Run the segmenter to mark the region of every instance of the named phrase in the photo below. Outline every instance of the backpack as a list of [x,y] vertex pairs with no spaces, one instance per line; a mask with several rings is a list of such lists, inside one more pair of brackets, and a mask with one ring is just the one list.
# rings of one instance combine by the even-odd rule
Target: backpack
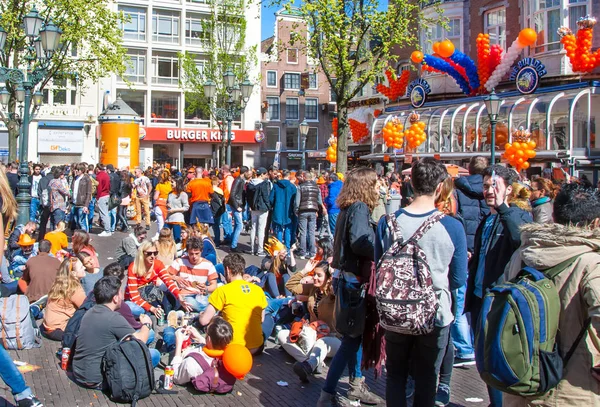
[[118,342],[110,346],[106,351],[103,357],[101,365],[101,370],[108,389],[108,393],[111,400],[120,403],[131,403],[132,407],[136,404],[138,400],[149,396],[154,389],[155,384],[154,375],[154,370],[151,359],[150,353],[146,345],[132,335],[127,335]]
[[91,187],[92,192],[91,193],[92,197],[96,195],[97,187],[99,184],[99,183],[94,177],[88,176],[90,180],[92,188]]
[[410,335],[423,335],[432,332],[435,326],[435,321],[439,303],[433,285],[430,271],[426,255],[418,244],[419,240],[439,221],[446,215],[440,212],[436,212],[427,219],[408,240],[404,240],[401,235],[401,230],[394,214],[386,215],[386,220],[393,237],[393,243],[382,256],[376,270],[377,275],[376,304],[382,327],[391,332]]
[[49,207],[50,205],[50,189],[51,188],[47,187],[45,188],[41,188],[39,192],[41,205],[43,207]]
[[61,343],[63,348],[71,348],[71,355],[74,355],[74,351],[75,347],[77,334],[78,334],[82,319],[86,312],[90,309],[96,304],[92,293],[88,296],[84,302],[75,312],[66,325]]
[[560,354],[556,342],[561,306],[559,294],[552,280],[575,261],[575,257],[542,272],[530,267],[524,267],[515,278],[508,282],[496,285],[487,292],[483,300],[481,312],[476,331],[476,365],[482,379],[490,386],[504,392],[526,397],[544,394],[557,385],[562,378],[563,370],[590,325],[591,319],[586,321],[575,342],[563,359]]
[[6,298],[0,298],[0,318],[2,346],[8,350],[18,350],[36,348],[41,346],[41,335],[38,328],[30,314],[29,301],[25,295],[18,295],[14,294]]
[[201,366],[203,373],[191,379],[191,381],[195,389],[201,392],[210,393],[225,394],[231,392],[235,384],[236,380],[234,376],[226,370],[221,360],[214,358],[212,367],[201,354],[197,352],[191,352],[186,356],[192,358]]

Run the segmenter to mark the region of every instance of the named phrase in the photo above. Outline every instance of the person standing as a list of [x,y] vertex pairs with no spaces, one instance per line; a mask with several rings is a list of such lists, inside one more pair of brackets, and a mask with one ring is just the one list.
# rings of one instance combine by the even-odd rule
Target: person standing
[[29,177],[29,181],[31,185],[31,192],[30,215],[30,221],[37,221],[39,206],[40,208],[39,183],[42,178],[41,171],[41,164],[35,164],[33,168],[33,174]]
[[232,186],[234,181],[234,177],[231,173],[229,165],[223,165],[221,173],[222,173],[222,179],[220,187],[223,192],[224,200],[226,205],[225,210],[222,216],[221,221],[223,228],[223,243],[231,243],[233,233],[232,220],[232,210],[228,203]]
[[531,184],[532,191],[530,197],[534,222],[541,223],[553,223],[553,201],[555,193],[552,182],[544,178],[538,177],[533,180]]
[[246,204],[245,199],[245,187],[246,179],[250,173],[248,167],[242,166],[240,169],[240,174],[234,181],[231,187],[228,204],[232,209],[233,218],[235,223],[231,241],[231,252],[240,252],[237,247],[239,238],[243,228],[243,217],[242,213]]
[[344,184],[338,177],[334,172],[329,175],[328,194],[325,203],[329,219],[329,224],[331,232],[335,233],[337,218],[340,212],[340,208],[336,202],[342,188]]
[[129,206],[131,202],[131,197],[133,189],[130,173],[126,170],[123,170],[119,173],[117,172],[120,178],[120,184],[119,195],[121,199],[121,202],[118,208],[117,219],[117,226],[120,221],[121,225],[120,231],[127,232],[130,228],[128,222],[128,216],[127,211]]
[[142,216],[142,209],[144,212],[146,226],[146,230],[150,230],[150,195],[152,188],[149,178],[145,176],[141,168],[137,166],[134,171],[135,178],[133,185],[136,191],[136,199],[135,203],[136,211],[136,224],[141,224]]
[[181,233],[182,227],[185,227],[185,218],[184,214],[188,211],[190,206],[188,200],[188,196],[184,189],[183,182],[183,178],[179,177],[171,178],[171,190],[168,195],[167,202],[168,215],[166,219],[166,226],[172,230],[174,240],[177,244],[181,243]]
[[[115,170],[113,164],[109,164],[106,166],[106,170],[109,176],[110,181],[109,202],[109,207],[110,229],[111,233],[114,233],[116,229],[118,218],[118,210],[120,205],[121,197],[121,177],[119,173]],[[119,206],[114,204],[119,203]]]
[[299,247],[298,257],[303,258],[311,258],[316,255],[315,238],[316,232],[317,218],[319,209],[323,207],[323,204],[320,190],[314,180],[314,174],[310,172],[304,172],[303,177],[304,182],[299,184],[295,200],[295,209],[298,215]]
[[185,191],[189,194],[189,203],[191,210],[189,224],[204,223],[211,225],[215,222],[214,221],[210,205],[211,195],[214,191],[210,178],[204,178],[204,169],[201,167],[196,167],[196,177],[189,182]]
[[[263,167],[256,169],[256,178],[252,179],[248,185],[247,190],[247,197],[251,212],[251,236],[250,241],[251,245],[250,252],[255,255],[261,256],[265,255],[264,247],[265,231],[267,221],[270,208],[269,198],[271,187],[268,178],[267,170]],[[254,249],[256,242],[256,250]]]
[[6,175],[10,188],[15,198],[17,198],[16,197],[18,193],[18,187],[19,177],[18,172],[19,164],[16,162],[12,162],[8,165]]
[[273,228],[278,240],[284,243],[288,251],[291,249],[291,235],[292,223],[294,212],[295,197],[297,192],[296,188],[290,181],[290,172],[284,169],[283,174],[283,179],[275,182],[270,194],[270,203],[273,213],[272,218]]
[[210,203],[211,211],[213,215],[214,222],[212,226],[214,235],[214,240],[216,245],[219,246],[221,243],[221,231],[220,229],[221,225],[221,221],[224,214],[228,216],[225,212],[226,212],[226,204],[224,196],[223,190],[219,187],[220,181],[217,176],[211,176],[211,181],[213,189],[213,192],[210,196]]
[[70,194],[69,188],[65,185],[64,178],[64,171],[58,167],[54,173],[53,179],[49,183],[48,187],[50,190],[50,203],[51,221],[54,228],[60,220],[65,221],[66,219],[67,204]]
[[160,231],[164,226],[168,215],[167,198],[172,190],[170,170],[164,169],[160,175],[160,180],[157,184],[154,191],[154,212],[157,224],[158,225],[156,237],[158,237]]
[[96,179],[98,182],[96,197],[97,195],[97,205],[100,218],[101,218],[104,231],[97,236],[107,237],[112,235],[111,230],[111,221],[109,211],[110,189],[110,177],[106,172],[104,164],[98,163],[96,169]]
[[78,229],[82,229],[89,233],[90,228],[89,221],[89,207],[92,197],[92,184],[89,176],[86,172],[86,165],[82,163],[83,164],[78,164],[74,171],[75,177],[72,183],[74,214],[76,224]]
[[40,200],[40,205],[41,211],[39,229],[38,242],[42,240],[46,234],[47,226],[51,214],[50,209],[50,191],[49,184],[53,177],[53,173],[56,168],[54,167],[44,175],[40,180],[38,184],[38,196]]

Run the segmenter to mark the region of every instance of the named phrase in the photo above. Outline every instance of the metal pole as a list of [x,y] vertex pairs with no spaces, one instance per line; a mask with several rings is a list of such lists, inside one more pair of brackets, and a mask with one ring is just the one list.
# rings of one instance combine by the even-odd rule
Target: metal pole
[[18,206],[17,224],[25,224],[29,221],[30,213],[31,194],[30,193],[31,185],[28,179],[29,175],[28,158],[28,150],[29,128],[30,120],[31,92],[32,88],[30,82],[24,82],[23,86],[25,90],[24,111],[22,126],[22,132],[20,138],[19,158],[20,164],[19,168],[20,178],[17,185],[18,189],[18,194],[16,198]]
[[491,126],[491,157],[490,164],[493,165],[495,164],[495,153],[496,133],[496,127],[497,121],[496,119],[492,119],[490,120]]
[[302,135],[302,155],[301,168],[302,170],[306,170],[306,135]]
[[227,112],[227,145],[226,158],[226,162],[228,166],[231,166],[231,130],[233,117],[232,112],[232,107],[233,103],[230,95],[230,99],[228,103]]

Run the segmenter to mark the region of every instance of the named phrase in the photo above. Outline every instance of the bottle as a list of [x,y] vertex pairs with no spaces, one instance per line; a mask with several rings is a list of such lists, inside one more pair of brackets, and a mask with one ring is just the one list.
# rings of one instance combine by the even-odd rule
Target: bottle
[[70,348],[66,347],[65,346],[62,350],[61,359],[61,368],[66,371],[68,367],[70,354]]
[[[162,315],[158,318],[157,319],[157,325],[159,326],[163,326],[165,323],[165,315],[164,311],[160,314]],[[163,309],[160,307],[159,307],[159,308]]]
[[165,367],[164,380],[164,386],[163,386],[165,390],[172,390],[174,384],[173,380],[174,372],[173,366],[169,365]]

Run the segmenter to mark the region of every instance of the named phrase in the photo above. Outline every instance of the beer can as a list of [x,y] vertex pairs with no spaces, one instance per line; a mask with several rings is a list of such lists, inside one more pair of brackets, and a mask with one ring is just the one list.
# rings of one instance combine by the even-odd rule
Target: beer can
[[70,348],[66,347],[65,346],[62,350],[61,361],[61,366],[62,370],[67,370],[69,361],[70,353]]
[[162,326],[164,325],[166,321],[166,316],[164,311],[159,319],[158,317],[157,320],[157,324],[158,326]]
[[170,365],[169,365],[165,367],[164,380],[164,386],[163,386],[165,390],[172,390],[174,383],[173,378],[174,374],[174,370],[172,366]]

